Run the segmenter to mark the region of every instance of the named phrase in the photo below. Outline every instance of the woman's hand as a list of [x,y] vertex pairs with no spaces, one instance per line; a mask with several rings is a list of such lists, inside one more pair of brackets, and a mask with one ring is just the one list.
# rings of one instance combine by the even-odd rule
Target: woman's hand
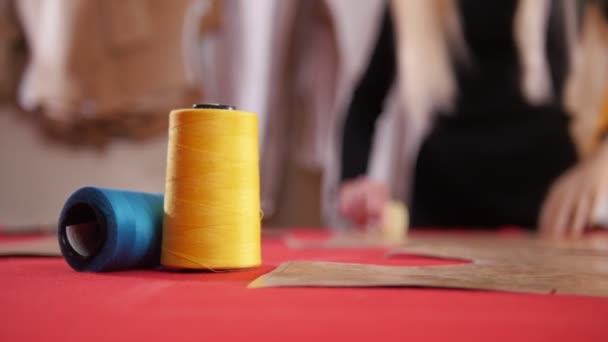
[[366,177],[361,177],[354,180],[348,181],[342,184],[339,195],[339,209],[341,214],[346,218],[362,227],[379,226],[382,222],[384,209],[385,205],[389,199],[388,192],[384,184]]
[[585,230],[596,224],[598,210],[601,205],[607,205],[603,201],[608,193],[608,145],[600,148],[595,155],[577,165],[558,178],[551,187],[544,202],[539,222],[540,231],[544,236],[552,238],[580,237]]

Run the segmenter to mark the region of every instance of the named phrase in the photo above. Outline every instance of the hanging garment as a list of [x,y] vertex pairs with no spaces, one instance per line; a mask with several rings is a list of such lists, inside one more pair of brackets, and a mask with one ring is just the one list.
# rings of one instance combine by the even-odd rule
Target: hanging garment
[[[149,192],[163,192],[165,181],[168,112],[172,109],[190,106],[199,100],[199,84],[195,84],[186,63],[184,48],[192,45],[191,40],[198,39],[202,11],[192,13],[191,0],[132,0],[126,1],[66,0],[54,1],[20,0],[15,2],[31,55],[20,89],[20,103],[25,109],[37,111],[30,115],[10,108],[0,108],[0,158],[2,165],[0,204],[0,224],[19,226],[54,224],[63,202],[75,189],[89,185]],[[41,138],[33,123],[43,120],[73,127],[57,133],[69,144],[58,144]],[[99,132],[104,149],[89,148],[80,137],[89,139]],[[116,134],[132,139],[114,139]],[[33,120],[23,120],[27,114]],[[123,134],[115,130],[127,130]]]
[[16,2],[18,14],[26,35],[30,56],[19,92],[19,103],[27,111],[37,111],[43,113],[40,117],[59,127],[55,136],[59,138],[77,134],[90,128],[90,134],[79,136],[83,139],[96,135],[131,135],[137,137],[158,134],[166,129],[165,116],[170,108],[187,105],[198,99],[200,95],[196,86],[190,82],[185,64],[184,45],[186,15],[192,0],[181,0],[168,2],[160,0],[108,1],[48,1],[24,0]]
[[[365,60],[382,5],[382,1],[367,1],[356,6],[345,0],[311,1],[305,4],[297,1],[282,1],[276,9],[276,24],[273,37],[269,98],[267,115],[262,124],[265,132],[262,142],[261,176],[262,182],[262,205],[266,217],[272,217],[280,204],[281,190],[292,185],[283,182],[289,162],[301,170],[318,174],[321,190],[318,198],[324,218],[331,200],[326,200],[327,188],[330,184],[327,177],[334,172],[334,138],[342,106]],[[296,143],[287,144],[290,138],[290,122],[300,122]]]
[[23,43],[22,33],[19,27],[17,20],[13,1],[9,0],[0,0],[0,71],[0,101],[10,103],[14,102],[17,86],[25,57],[25,46]]

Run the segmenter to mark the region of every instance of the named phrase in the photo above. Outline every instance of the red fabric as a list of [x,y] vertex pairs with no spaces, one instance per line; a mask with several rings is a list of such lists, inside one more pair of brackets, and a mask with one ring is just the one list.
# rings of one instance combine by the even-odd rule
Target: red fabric
[[319,260],[397,265],[428,265],[448,262],[412,256],[387,259],[382,249],[336,250],[290,250],[278,239],[265,239],[263,246],[264,267],[252,270],[217,274],[207,273],[172,273],[156,271],[136,271],[96,274],[74,272],[61,258],[0,258],[0,341],[164,341],[318,341],[322,340],[433,341],[608,341],[608,299],[571,296],[512,294],[491,292],[406,288],[348,289],[334,288],[290,288],[246,289],[247,283],[286,260]]

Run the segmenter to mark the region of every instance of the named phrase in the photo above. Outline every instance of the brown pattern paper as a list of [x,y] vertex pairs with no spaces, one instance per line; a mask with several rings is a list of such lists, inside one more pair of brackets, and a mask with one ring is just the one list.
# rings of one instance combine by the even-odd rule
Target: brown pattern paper
[[338,233],[327,239],[319,240],[308,240],[299,238],[292,235],[286,235],[283,239],[289,248],[294,249],[318,249],[327,248],[331,249],[348,248],[371,248],[394,247],[401,245],[404,241],[404,237],[386,236],[380,233],[375,233],[353,232],[347,231],[349,232]]
[[55,235],[28,241],[10,242],[4,242],[0,243],[0,256],[61,256],[61,253],[58,242],[57,237]]
[[255,280],[249,287],[303,286],[334,287],[376,287],[381,286],[428,287],[487,290],[532,293],[550,293],[597,296],[608,296],[608,238],[604,236],[580,240],[554,242],[537,239],[531,236],[503,237],[492,235],[456,235],[445,234],[434,236],[412,236],[404,245],[392,251],[389,255],[411,254],[450,259],[469,260],[471,264],[440,266],[410,267],[350,264],[323,262],[286,262],[275,270]]

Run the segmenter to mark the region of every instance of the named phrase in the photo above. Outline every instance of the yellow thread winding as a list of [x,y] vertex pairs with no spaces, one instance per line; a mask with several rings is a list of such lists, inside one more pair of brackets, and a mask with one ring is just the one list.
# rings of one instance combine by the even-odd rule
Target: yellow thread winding
[[161,259],[161,265],[176,268],[220,270],[254,267],[261,264],[260,229],[260,200],[257,115],[251,113],[234,110],[210,109],[184,109],[171,111],[167,164],[166,187],[164,207],[165,212]]

